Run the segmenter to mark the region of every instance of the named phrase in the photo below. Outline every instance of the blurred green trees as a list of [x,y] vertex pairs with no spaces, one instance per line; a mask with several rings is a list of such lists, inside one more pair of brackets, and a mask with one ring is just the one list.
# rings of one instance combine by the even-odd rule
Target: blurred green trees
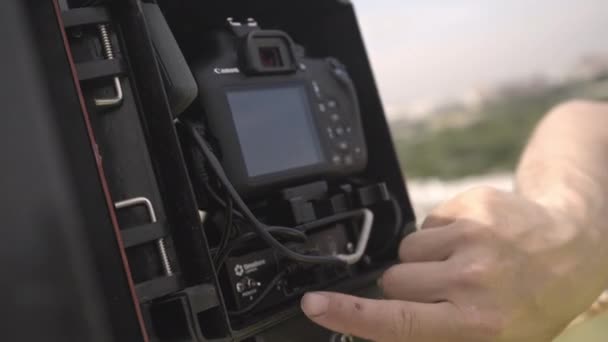
[[406,128],[404,124],[394,123],[393,130],[396,143],[396,148],[406,175],[412,178],[421,178],[436,177],[444,179],[452,179],[498,171],[509,171],[515,168],[521,152],[535,126],[545,113],[558,103],[574,98],[600,99],[608,99],[608,81],[596,80],[594,81],[578,81],[556,86],[548,86],[530,91],[506,91],[487,100],[477,108],[464,113],[460,111],[459,115],[467,115],[473,118],[467,125],[441,125],[437,129],[437,118],[433,118]]

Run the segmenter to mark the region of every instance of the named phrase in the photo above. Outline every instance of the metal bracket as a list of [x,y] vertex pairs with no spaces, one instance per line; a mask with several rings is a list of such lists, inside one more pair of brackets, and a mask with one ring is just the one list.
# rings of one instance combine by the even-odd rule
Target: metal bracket
[[[124,98],[121,82],[119,77],[114,77],[114,85],[116,96],[112,98],[104,98],[100,99],[96,98],[94,103],[99,107],[112,107],[117,106],[121,104]],[[104,55],[107,60],[112,60],[115,58],[109,30],[107,24],[99,24],[98,27],[103,48]]]
[[[152,202],[148,199],[144,197],[139,197],[117,202],[115,204],[115,208],[119,210],[138,206],[143,206],[147,209],[148,213],[151,223],[157,223],[157,218]],[[156,240],[158,250],[160,255],[163,266],[164,271],[166,276],[172,276],[173,272],[171,264],[168,255],[164,238]]]
[[373,225],[374,219],[374,214],[371,210],[367,209],[361,209],[361,214],[363,217],[363,221],[358,243],[357,243],[354,251],[350,254],[340,254],[336,255],[337,258],[349,265],[353,265],[359,262],[363,257],[369,241]]

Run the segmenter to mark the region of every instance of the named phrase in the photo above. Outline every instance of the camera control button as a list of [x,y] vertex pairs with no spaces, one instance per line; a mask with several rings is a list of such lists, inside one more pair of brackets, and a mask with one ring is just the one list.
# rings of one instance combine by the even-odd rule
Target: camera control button
[[334,139],[335,137],[334,131],[331,127],[327,127],[328,136],[330,139]]
[[331,114],[330,118],[333,122],[337,122],[340,121],[340,115],[336,113],[332,113],[334,114]]
[[320,103],[319,105],[319,109],[321,113],[325,113],[327,110],[327,108],[325,104],[324,103]]
[[348,150],[350,146],[349,146],[348,142],[344,141],[342,141],[338,143],[338,148],[343,151],[347,151]]
[[347,134],[351,134],[352,132],[352,128],[351,126],[347,126],[345,129],[345,130]]
[[337,102],[335,100],[331,100],[327,102],[327,106],[331,109],[333,109],[337,108]]
[[321,90],[318,83],[316,81],[312,81],[312,83],[313,89],[317,98],[321,99],[322,97]]
[[345,165],[350,166],[352,166],[354,164],[354,160],[352,155],[349,154],[344,157],[344,161]]
[[342,163],[342,157],[339,155],[334,155],[332,159],[332,162],[337,165],[341,165]]
[[340,126],[339,126],[335,128],[335,132],[337,136],[343,136],[345,134],[345,130],[344,127]]
[[354,150],[355,153],[359,155],[360,154],[362,153],[362,149],[360,147],[356,147]]

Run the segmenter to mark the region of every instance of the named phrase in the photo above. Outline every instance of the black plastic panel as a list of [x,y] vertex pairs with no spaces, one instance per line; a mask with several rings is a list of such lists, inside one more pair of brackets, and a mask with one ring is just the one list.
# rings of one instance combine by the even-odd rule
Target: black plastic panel
[[147,144],[158,183],[158,187],[164,198],[164,207],[168,220],[174,228],[172,232],[178,258],[182,267],[182,274],[187,284],[194,284],[213,277],[206,239],[202,233],[198,211],[179,145],[168,100],[164,88],[160,72],[149,35],[140,2],[136,0],[120,1],[116,8],[116,19],[128,50],[125,54],[130,63],[139,102],[139,109]]
[[89,138],[52,1],[5,0],[0,2],[0,26],[4,36],[3,45],[6,51],[0,55],[2,122],[0,126],[0,162],[2,169],[0,180],[0,211],[5,234],[0,243],[0,262],[6,273],[0,286],[4,299],[0,310],[3,341],[143,341],[119,249],[106,198],[103,193],[95,155]]
[[73,9],[69,11],[65,11],[62,15],[62,19],[65,27],[68,28],[84,25],[92,25],[106,23],[110,21],[109,14],[105,7],[87,7],[85,8],[79,8]]
[[168,230],[164,223],[152,223],[127,229],[122,231],[123,240],[123,244],[125,248],[136,246],[150,242],[168,236]]
[[81,81],[88,81],[103,78],[107,79],[113,76],[123,75],[126,71],[126,67],[122,60],[113,59],[115,60],[105,60],[95,61],[83,63],[77,65],[78,76]]

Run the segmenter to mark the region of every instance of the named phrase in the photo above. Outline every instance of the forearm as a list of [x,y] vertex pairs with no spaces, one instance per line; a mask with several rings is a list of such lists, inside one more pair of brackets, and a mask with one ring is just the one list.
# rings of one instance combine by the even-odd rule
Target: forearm
[[[548,207],[562,211],[567,217],[577,223],[577,228],[585,231],[598,242],[608,244],[608,105],[579,102],[559,106],[542,121],[532,138],[523,156],[517,173],[516,182],[517,192],[524,196]],[[602,250],[608,250],[605,246]]]

